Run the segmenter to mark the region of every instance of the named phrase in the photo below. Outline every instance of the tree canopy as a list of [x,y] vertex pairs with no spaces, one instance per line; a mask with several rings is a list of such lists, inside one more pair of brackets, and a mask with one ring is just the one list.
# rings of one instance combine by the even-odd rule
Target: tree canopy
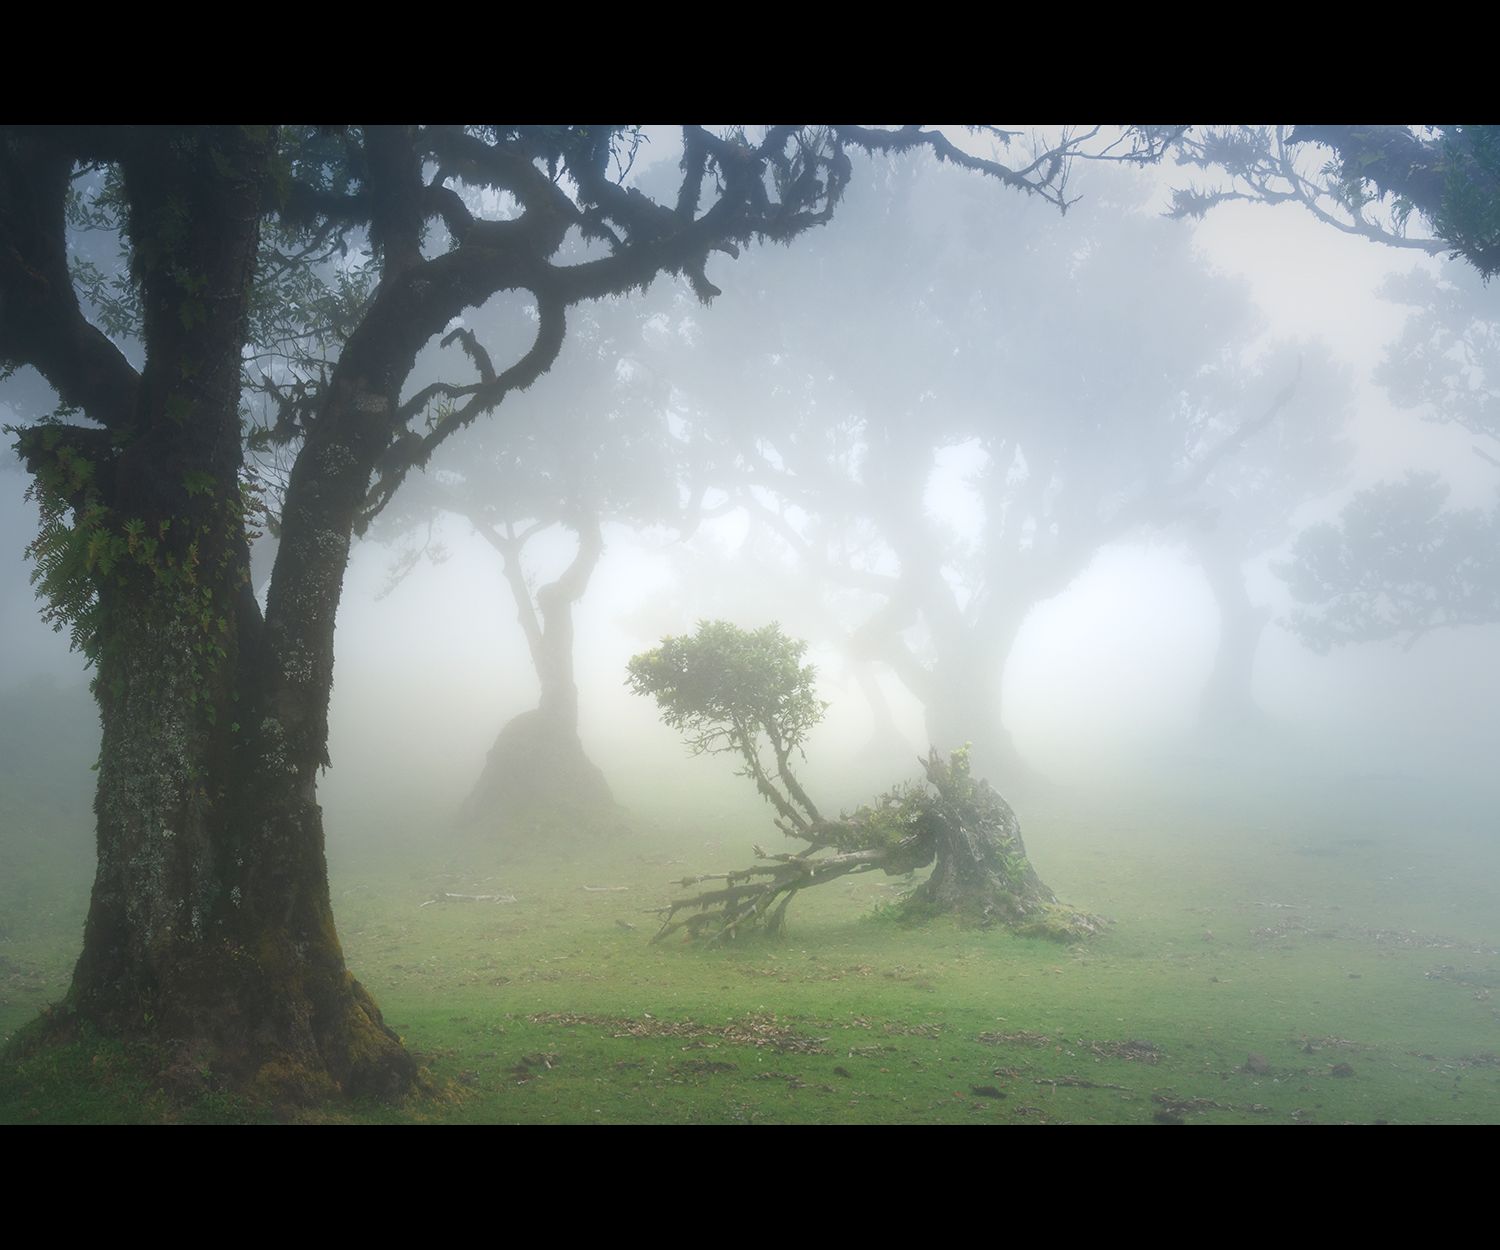
[[[1388,244],[1464,258],[1486,281],[1500,270],[1500,126],[1305,125],[1292,127],[1186,127],[1177,144],[1178,159],[1207,171],[1213,182],[1177,191],[1173,214],[1197,217],[1230,200],[1298,204],[1333,228]],[[1431,236],[1408,233],[1413,217],[1426,223]]]

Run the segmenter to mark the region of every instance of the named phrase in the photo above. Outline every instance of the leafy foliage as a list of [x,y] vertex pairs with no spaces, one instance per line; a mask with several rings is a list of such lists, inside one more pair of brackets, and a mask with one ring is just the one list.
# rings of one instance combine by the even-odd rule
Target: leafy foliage
[[[25,552],[35,563],[30,578],[42,603],[42,618],[58,632],[68,628],[71,647],[83,654],[91,665],[97,657],[99,610],[96,577],[107,575],[126,544],[124,537],[110,532],[106,525],[107,512],[92,484],[95,465],[70,447],[54,445],[55,456],[37,470],[26,496],[39,505],[40,528]],[[46,443],[50,427],[43,427],[37,441]]]
[[1486,280],[1500,271],[1500,127],[1492,126],[1443,127],[1443,198],[1433,217],[1434,231],[1454,248],[1454,254],[1469,260]]
[[[1415,209],[1431,224],[1435,211],[1432,203],[1418,201],[1419,191],[1403,182],[1400,187],[1378,185],[1370,176],[1374,171],[1358,136],[1369,131],[1351,127],[1211,126],[1189,128],[1179,141],[1175,153],[1179,163],[1205,171],[1209,181],[1175,189],[1170,217],[1200,219],[1220,204],[1237,201],[1270,204],[1295,204],[1335,229],[1392,245],[1435,253],[1444,249],[1442,240],[1407,232]],[[1332,161],[1326,155],[1330,148],[1336,153]],[[1374,128],[1395,132],[1403,128]]]
[[[1320,125],[1295,127],[1193,127],[1178,141],[1178,159],[1229,180],[1175,191],[1172,216],[1200,218],[1216,205],[1233,200],[1298,204],[1335,228],[1390,244],[1463,257],[1485,280],[1500,271],[1500,126],[1370,126]],[[1425,221],[1434,237],[1407,234],[1414,215]],[[1333,151],[1333,160],[1312,157],[1319,149]]]
[[815,697],[815,669],[801,662],[807,643],[787,638],[776,623],[749,632],[724,621],[704,621],[691,637],[667,637],[660,647],[630,660],[628,683],[635,693],[654,696],[667,725],[684,733],[694,754],[732,752],[754,757],[761,734],[779,751],[801,749],[809,730],[821,720],[827,705]]

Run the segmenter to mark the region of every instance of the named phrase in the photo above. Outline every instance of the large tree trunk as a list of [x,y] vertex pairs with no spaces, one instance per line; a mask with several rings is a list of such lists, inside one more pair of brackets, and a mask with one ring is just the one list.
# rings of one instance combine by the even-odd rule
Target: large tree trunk
[[[168,1086],[185,1095],[224,1085],[278,1105],[319,1100],[337,1093],[391,1095],[410,1087],[416,1066],[344,963],[330,905],[316,774],[325,765],[334,621],[354,516],[378,448],[350,435],[352,421],[393,397],[344,389],[322,413],[294,470],[285,508],[283,538],[264,622],[250,587],[246,516],[241,497],[240,366],[270,143],[267,135],[228,128],[184,134],[145,133],[127,175],[131,235],[142,284],[147,358],[133,412],[99,451],[90,483],[72,478],[73,535],[88,540],[97,607],[89,627],[102,729],[97,799],[98,866],[79,960],[66,1001],[23,1046],[74,1033],[76,1024],[152,1044]],[[44,428],[22,448],[40,483],[60,491],[59,458]]]
[[603,539],[598,518],[590,513],[575,522],[580,548],[565,573],[536,592],[535,605],[521,565],[522,539],[498,533],[477,519],[476,526],[500,552],[541,688],[538,707],[513,718],[503,727],[489,753],[482,774],[461,809],[459,824],[515,832],[523,827],[546,828],[555,834],[558,824],[590,832],[617,823],[618,810],[603,772],[586,755],[578,732],[579,698],[575,677],[573,611],[602,555]]
[[134,618],[110,637],[121,653],[101,666],[99,686],[103,726],[97,804],[99,862],[81,955],[61,1020],[84,1020],[109,1036],[143,1037],[160,1045],[164,1074],[183,1096],[224,1084],[275,1104],[305,1104],[343,1093],[393,1095],[408,1088],[416,1069],[371,998],[346,969],[332,915],[315,778],[321,759],[291,741],[246,647],[238,646],[240,662],[209,673],[191,660],[204,632],[172,603],[136,593],[119,597],[116,607]]

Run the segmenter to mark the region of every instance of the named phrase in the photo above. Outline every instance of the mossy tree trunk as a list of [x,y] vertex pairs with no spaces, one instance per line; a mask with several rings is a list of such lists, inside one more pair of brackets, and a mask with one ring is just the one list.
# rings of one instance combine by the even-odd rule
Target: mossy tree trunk
[[539,706],[513,718],[501,730],[488,755],[483,772],[461,809],[460,824],[513,830],[530,817],[547,824],[560,819],[592,826],[618,810],[603,773],[585,753],[579,734],[579,696],[574,673],[574,612],[603,553],[603,538],[598,516],[587,512],[571,523],[578,536],[578,550],[566,570],[554,581],[533,592],[527,582],[520,557],[529,534],[500,533],[480,518],[473,518],[476,527],[499,552],[540,686]]
[[[167,1083],[185,1095],[224,1085],[277,1104],[306,1103],[340,1093],[398,1094],[411,1086],[416,1066],[344,962],[331,911],[316,777],[326,764],[334,621],[355,518],[381,446],[378,418],[396,400],[390,379],[363,367],[391,345],[351,341],[295,467],[284,505],[283,536],[264,617],[250,587],[248,521],[241,490],[240,368],[273,136],[255,128],[214,128],[190,132],[132,131],[125,182],[130,236],[141,285],[146,364],[138,374],[81,316],[40,291],[35,309],[9,300],[0,330],[11,347],[27,333],[14,324],[27,316],[48,335],[83,339],[89,366],[76,342],[45,372],[64,398],[106,428],[42,424],[23,431],[19,448],[37,482],[45,523],[36,548],[45,588],[71,598],[85,585],[93,598],[74,613],[82,644],[94,660],[102,733],[96,809],[98,864],[80,957],[64,1004],[22,1040],[29,1047],[74,1034],[77,1025],[153,1045]],[[61,204],[71,161],[14,143],[4,193],[7,225],[31,255],[66,265]],[[34,214],[31,234],[16,229],[19,208]]]
[[935,862],[931,876],[907,899],[906,908],[913,913],[934,912],[956,914],[981,923],[997,922],[1016,928],[1043,919],[1058,899],[1040,879],[1027,856],[1018,820],[1010,806],[982,779],[976,779],[955,761],[943,762],[934,750],[922,763],[931,791],[923,797],[922,822]]

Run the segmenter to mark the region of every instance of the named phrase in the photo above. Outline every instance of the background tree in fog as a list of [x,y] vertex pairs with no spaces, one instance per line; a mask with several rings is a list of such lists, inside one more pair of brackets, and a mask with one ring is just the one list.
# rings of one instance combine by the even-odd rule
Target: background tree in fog
[[[1288,621],[1304,643],[1320,651],[1348,643],[1396,639],[1409,648],[1432,630],[1500,622],[1500,499],[1491,508],[1449,508],[1450,488],[1437,474],[1410,474],[1400,481],[1383,481],[1355,495],[1337,519],[1304,530],[1280,570],[1299,605]],[[1454,423],[1474,436],[1473,454],[1500,470],[1500,324],[1492,292],[1468,265],[1448,264],[1438,276],[1419,270],[1389,278],[1382,293],[1411,310],[1400,338],[1389,349],[1376,377],[1399,406],[1420,411],[1425,420]]]
[[[644,339],[654,305],[679,294],[680,288],[664,284],[644,297],[600,301],[582,310],[551,374],[513,402],[504,419],[485,424],[461,444],[438,455],[382,518],[382,533],[406,532],[406,546],[393,569],[393,585],[425,555],[443,554],[432,547],[435,522],[445,513],[464,521],[491,546],[516,610],[539,686],[538,705],[504,724],[460,813],[461,823],[510,830],[527,822],[572,828],[614,824],[618,816],[606,778],[586,753],[579,735],[579,693],[574,674],[574,614],[605,551],[605,523],[645,527],[677,521],[684,448],[673,432],[669,387],[654,366]],[[538,581],[535,551],[561,532],[570,535],[573,553],[557,575]],[[472,337],[471,351],[505,338],[496,310],[487,306],[452,334]]]
[[1447,509],[1448,488],[1436,474],[1409,474],[1402,482],[1381,482],[1357,494],[1334,521],[1312,526],[1301,534],[1280,571],[1300,606],[1288,617],[1293,630],[1311,648],[1322,653],[1339,644],[1400,639],[1408,649],[1432,630],[1500,622],[1500,509]]
[[[1181,229],[1140,212],[1140,186],[1099,178],[1093,199],[1062,218],[1041,218],[913,162],[890,170],[880,191],[866,180],[847,206],[844,227],[799,265],[777,250],[747,258],[747,274],[691,352],[700,370],[736,369],[732,386],[713,390],[687,360],[672,376],[706,398],[695,411],[715,454],[716,507],[744,506],[825,595],[835,640],[857,659],[887,664],[924,707],[929,742],[944,750],[971,740],[977,767],[993,776],[1013,775],[1018,765],[1002,720],[1001,675],[1021,625],[1034,606],[1066,589],[1105,544],[1142,531],[1190,544],[1210,576],[1226,624],[1208,708],[1243,713],[1261,614],[1245,596],[1242,565],[1277,541],[1292,506],[1331,487],[1344,460],[1342,385],[1314,347],[1271,347],[1249,362],[1241,352],[1255,330],[1248,299],[1236,284],[1204,273]],[[956,527],[932,509],[934,473],[942,461],[964,464],[972,521]],[[796,292],[785,313],[768,315],[785,290]]]

